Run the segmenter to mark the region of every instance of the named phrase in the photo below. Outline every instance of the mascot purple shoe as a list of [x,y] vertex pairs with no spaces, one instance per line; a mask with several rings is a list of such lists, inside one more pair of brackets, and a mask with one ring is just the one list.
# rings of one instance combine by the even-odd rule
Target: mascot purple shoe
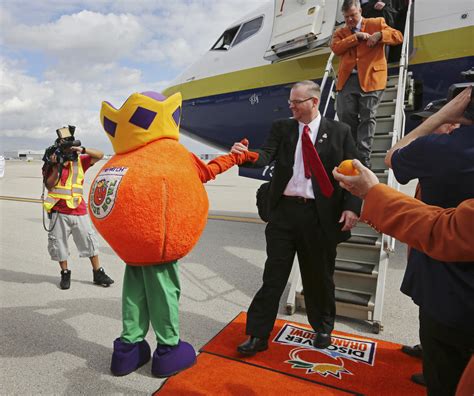
[[103,101],[100,116],[103,127],[113,146],[115,154],[101,169],[92,184],[89,200],[91,218],[96,228],[116,253],[126,264],[123,284],[122,303],[122,333],[114,342],[111,370],[114,375],[127,375],[148,362],[151,357],[151,350],[145,338],[151,322],[156,338],[157,346],[153,354],[152,373],[158,377],[166,377],[177,373],[193,365],[197,359],[193,347],[180,339],[179,324],[179,308],[180,286],[178,260],[185,256],[195,246],[206,224],[209,204],[203,184],[235,165],[250,161],[255,162],[259,155],[252,153],[223,155],[205,164],[178,142],[181,105],[181,95],[177,93],[168,98],[156,92],[133,93],[118,110],[109,103]]

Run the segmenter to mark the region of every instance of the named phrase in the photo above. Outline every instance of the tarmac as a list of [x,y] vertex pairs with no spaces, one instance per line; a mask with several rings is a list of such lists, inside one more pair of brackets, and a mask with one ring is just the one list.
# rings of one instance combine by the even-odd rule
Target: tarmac
[[[100,260],[107,273],[116,281],[109,289],[92,284],[92,271],[88,260],[79,258],[72,240],[69,267],[72,271],[72,284],[69,290],[59,289],[59,265],[49,259],[47,251],[47,234],[43,227],[43,211],[39,200],[42,192],[41,161],[26,162],[10,160],[6,162],[5,175],[0,180],[1,239],[0,266],[0,383],[0,395],[149,395],[158,389],[164,381],[151,376],[151,363],[124,377],[113,377],[109,370],[113,342],[121,333],[121,295],[124,264],[101,238]],[[265,256],[264,224],[258,220],[255,204],[255,192],[261,181],[239,177],[235,167],[206,185],[210,203],[210,214],[207,226],[197,246],[182,260],[180,265],[182,293],[180,303],[181,338],[191,343],[197,350],[205,344],[241,311],[246,311],[254,295],[260,286]],[[336,330],[409,345],[418,343],[418,310],[411,300],[399,291],[406,263],[406,245],[397,242],[395,252],[391,256],[386,282],[383,318],[384,331],[373,335],[370,323],[349,318],[336,317]],[[297,311],[293,316],[286,315],[285,307],[288,287],[281,300],[279,318],[308,324],[305,313]],[[86,190],[104,162],[100,162],[86,173]],[[157,346],[151,327],[147,339],[153,349]],[[209,396],[213,385],[209,384]]]

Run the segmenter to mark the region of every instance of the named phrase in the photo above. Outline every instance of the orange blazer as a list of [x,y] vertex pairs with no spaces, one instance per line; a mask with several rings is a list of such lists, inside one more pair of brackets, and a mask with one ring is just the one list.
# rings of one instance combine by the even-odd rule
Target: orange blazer
[[338,91],[343,88],[353,69],[357,66],[358,75],[360,84],[363,91],[367,92],[384,89],[386,87],[387,75],[387,63],[384,50],[385,44],[390,45],[397,45],[403,42],[403,36],[401,32],[388,26],[383,18],[362,18],[361,31],[371,34],[378,32],[382,32],[382,37],[375,47],[368,47],[366,41],[359,41],[356,36],[348,27],[339,28],[333,35],[331,46],[332,51],[340,58],[336,88]]
[[438,260],[447,262],[468,261],[474,261],[474,199],[465,200],[458,207],[444,209],[439,207],[426,205],[422,202],[397,191],[383,184],[378,184],[369,191],[364,201],[361,220],[383,233],[390,235],[412,247],[417,249]]

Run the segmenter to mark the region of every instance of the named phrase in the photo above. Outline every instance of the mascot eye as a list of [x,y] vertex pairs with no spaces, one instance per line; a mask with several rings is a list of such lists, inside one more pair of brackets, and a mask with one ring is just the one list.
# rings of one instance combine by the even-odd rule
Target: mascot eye
[[104,115],[104,120],[103,125],[104,129],[107,133],[113,137],[115,137],[116,127],[117,129],[117,124],[106,117]]
[[129,122],[143,129],[147,130],[155,118],[157,113],[139,106],[134,113],[130,119]]
[[172,117],[178,127],[179,125],[180,119],[181,107],[179,107],[173,112]]

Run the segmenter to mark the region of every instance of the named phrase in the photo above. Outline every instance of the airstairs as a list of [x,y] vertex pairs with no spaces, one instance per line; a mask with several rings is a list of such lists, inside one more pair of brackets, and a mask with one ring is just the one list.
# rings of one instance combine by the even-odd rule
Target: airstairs
[[[394,248],[395,240],[389,236],[378,232],[364,223],[359,223],[352,231],[352,237],[347,241],[338,245],[335,271],[336,299],[337,304],[336,309],[337,315],[368,321],[372,325],[373,333],[378,333],[383,329],[382,318],[385,284],[390,255]],[[407,69],[410,32],[410,24],[406,23],[402,53],[397,74],[389,76],[386,88],[377,112],[377,122],[371,157],[372,169],[381,182],[398,189],[398,185],[391,170],[386,167],[384,160],[387,151],[404,135],[405,119],[404,110],[413,106],[413,80]],[[290,276],[290,289],[286,306],[287,313],[292,314],[298,309],[305,309],[299,266],[295,265]],[[336,74],[333,64],[334,53],[330,54],[321,86],[321,92],[329,91],[324,108],[323,115],[325,115],[330,104],[336,96],[334,91]],[[411,7],[408,8],[407,21],[409,21]],[[331,85],[327,88],[329,81]]]

